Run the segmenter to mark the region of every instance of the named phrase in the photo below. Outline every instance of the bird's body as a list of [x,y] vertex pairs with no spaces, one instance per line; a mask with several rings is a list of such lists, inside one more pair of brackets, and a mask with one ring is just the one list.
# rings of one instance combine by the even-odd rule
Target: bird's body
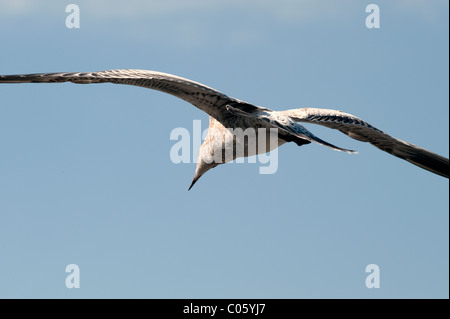
[[[216,166],[233,160],[239,157],[245,157],[268,152],[288,142],[294,142],[299,146],[313,142],[341,151],[354,153],[354,151],[343,149],[326,142],[315,136],[298,123],[303,122],[317,124],[338,130],[347,135],[357,140],[370,143],[382,150],[441,176],[449,178],[449,160],[441,156],[409,143],[392,137],[355,116],[340,111],[314,108],[303,108],[284,111],[274,111],[267,108],[257,106],[228,96],[216,90],[202,84],[176,76],[160,72],[140,70],[112,70],[106,71],[83,73],[50,73],[15,75],[0,75],[0,83],[49,83],[70,82],[82,84],[99,83],[109,83],[133,85],[161,91],[178,97],[192,104],[208,114],[210,118],[210,127],[205,140],[201,146],[195,175],[191,187],[207,171]],[[247,133],[246,138],[238,135],[236,131]],[[260,140],[261,134],[266,136]]]

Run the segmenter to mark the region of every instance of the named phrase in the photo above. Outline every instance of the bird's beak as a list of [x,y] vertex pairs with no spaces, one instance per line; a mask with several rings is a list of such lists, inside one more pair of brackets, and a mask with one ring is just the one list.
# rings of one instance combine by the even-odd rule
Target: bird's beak
[[199,178],[200,177],[195,176],[188,190],[188,191],[192,188]]
[[189,189],[190,190],[198,180],[201,176],[203,176],[206,172],[212,168],[217,166],[218,164],[213,163],[211,164],[207,164],[202,160],[198,162],[197,167],[195,172],[194,177],[190,186]]

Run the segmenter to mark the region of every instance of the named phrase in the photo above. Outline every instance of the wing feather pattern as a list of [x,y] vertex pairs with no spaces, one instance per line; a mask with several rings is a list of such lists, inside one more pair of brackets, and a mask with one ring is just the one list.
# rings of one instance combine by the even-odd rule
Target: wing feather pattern
[[388,153],[405,160],[424,169],[447,178],[449,178],[449,159],[407,142],[393,137],[378,129],[357,117],[340,111],[326,109],[310,108],[300,108],[291,110],[283,111],[284,114],[299,122],[318,124],[332,129],[336,129],[349,136],[357,140],[370,143],[376,147]]
[[94,72],[53,73],[45,73],[14,75],[0,75],[0,83],[56,83],[69,82],[81,84],[102,83],[111,83],[138,86],[156,90],[173,95],[190,103],[216,118],[226,112],[225,107],[226,104],[231,104],[238,108],[242,108],[250,112],[260,108],[252,105],[226,95],[214,89],[200,83],[170,74],[153,71],[128,69],[113,70]]

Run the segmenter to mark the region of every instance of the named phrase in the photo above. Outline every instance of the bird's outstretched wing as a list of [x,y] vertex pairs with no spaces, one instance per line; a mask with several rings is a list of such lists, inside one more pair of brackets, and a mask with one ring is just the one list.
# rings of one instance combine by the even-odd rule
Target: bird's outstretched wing
[[316,136],[305,128],[294,121],[289,116],[281,114],[283,112],[270,111],[270,113],[263,112],[259,113],[249,113],[235,108],[229,105],[225,106],[229,112],[235,114],[236,116],[252,118],[255,123],[264,123],[269,125],[269,127],[278,129],[279,137],[287,141],[291,141],[296,142],[299,146],[313,142],[333,149],[339,151],[341,151],[352,154],[357,152],[353,150],[344,149],[329,143]]
[[449,159],[407,142],[395,138],[376,128],[355,116],[339,111],[326,109],[310,108],[301,108],[297,109],[287,110],[282,112],[296,121],[321,125],[329,128],[336,129],[349,136],[357,140],[364,142],[368,142],[380,149],[395,156],[410,162],[415,165],[439,175],[449,178]]
[[184,78],[169,74],[153,71],[128,69],[114,70],[94,72],[53,73],[24,74],[20,75],[0,75],[0,83],[54,83],[69,82],[81,84],[100,83],[108,83],[123,84],[143,87],[160,91],[173,95],[190,103],[216,118],[226,112],[225,107],[226,104],[231,104],[238,108],[242,108],[249,112],[260,108],[228,96],[214,89],[199,83]]

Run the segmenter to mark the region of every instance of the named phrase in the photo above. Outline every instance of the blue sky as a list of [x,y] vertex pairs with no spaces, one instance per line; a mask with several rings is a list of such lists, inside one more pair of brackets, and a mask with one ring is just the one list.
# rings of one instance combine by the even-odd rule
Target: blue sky
[[[208,117],[190,104],[166,94],[137,87],[111,85],[23,84],[0,85],[0,298],[449,298],[449,181],[335,131],[310,125],[306,127],[318,136],[336,145],[360,151],[356,156],[337,152],[316,144],[297,147],[293,142],[280,147],[278,173],[260,176],[258,163],[222,165],[203,176],[191,191],[187,192],[196,164],[175,164],[170,161],[171,131],[179,126],[192,131],[193,120],[200,120],[206,129]],[[0,2],[0,74],[85,71],[127,68],[155,70],[179,75],[205,84],[236,98],[277,110],[308,106],[339,109],[354,114],[392,135],[449,157],[449,66],[448,1],[245,1],[126,1],[80,1],[81,28],[66,29],[65,1],[8,0]],[[367,29],[365,6],[373,2],[380,6],[381,29]],[[379,289],[367,289],[365,283],[367,264],[378,264],[381,273]],[[80,289],[68,289],[65,285],[67,264],[80,265]]]

